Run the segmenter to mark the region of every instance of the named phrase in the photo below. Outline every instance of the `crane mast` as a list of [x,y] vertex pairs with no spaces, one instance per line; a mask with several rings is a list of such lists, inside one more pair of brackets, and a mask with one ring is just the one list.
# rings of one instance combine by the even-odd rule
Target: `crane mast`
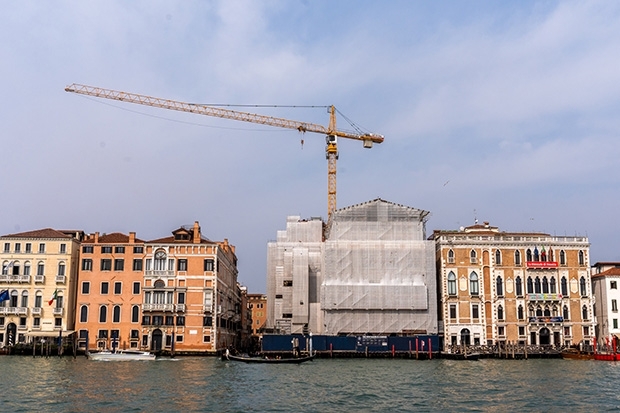
[[371,148],[374,143],[383,143],[384,136],[369,133],[361,134],[338,130],[336,126],[336,111],[334,106],[329,107],[330,118],[328,127],[317,124],[286,119],[221,108],[199,104],[190,103],[107,89],[83,85],[75,83],[66,87],[64,91],[90,96],[172,110],[259,124],[271,126],[298,130],[300,132],[310,132],[324,134],[326,138],[326,156],[328,163],[328,223],[336,207],[336,175],[338,154],[337,137],[362,141],[365,148]]

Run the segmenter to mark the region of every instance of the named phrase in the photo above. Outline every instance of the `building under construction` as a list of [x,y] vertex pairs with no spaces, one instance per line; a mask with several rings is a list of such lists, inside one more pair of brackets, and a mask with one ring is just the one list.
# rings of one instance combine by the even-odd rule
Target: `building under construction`
[[311,333],[334,335],[378,335],[437,334],[437,309],[434,255],[434,242],[426,240],[425,227],[429,212],[385,201],[380,198],[371,201],[336,210],[327,225],[319,218],[303,220],[295,216],[288,217],[286,231],[278,231],[277,240],[268,244],[268,272],[267,276],[268,324],[284,333]]

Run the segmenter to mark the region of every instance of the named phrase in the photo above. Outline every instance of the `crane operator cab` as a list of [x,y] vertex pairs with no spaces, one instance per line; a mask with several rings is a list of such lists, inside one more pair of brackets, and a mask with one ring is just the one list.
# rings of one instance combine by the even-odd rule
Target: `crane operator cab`
[[328,159],[330,155],[331,154],[335,154],[337,160],[338,159],[337,142],[337,136],[333,135],[327,135],[326,138],[326,158]]

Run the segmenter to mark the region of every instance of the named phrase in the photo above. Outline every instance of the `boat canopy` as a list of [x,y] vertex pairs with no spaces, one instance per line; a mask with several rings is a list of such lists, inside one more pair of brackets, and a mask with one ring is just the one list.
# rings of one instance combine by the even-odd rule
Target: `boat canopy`
[[[59,337],[61,333],[60,329],[57,331],[34,331],[28,332],[27,331],[26,336],[31,337]],[[66,331],[62,331],[62,336],[68,336],[76,332],[73,330],[68,330]]]

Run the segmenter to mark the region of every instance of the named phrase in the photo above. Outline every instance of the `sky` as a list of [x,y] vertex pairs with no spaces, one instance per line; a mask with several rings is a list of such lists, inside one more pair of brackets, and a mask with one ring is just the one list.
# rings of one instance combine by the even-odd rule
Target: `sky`
[[336,105],[338,128],[384,134],[385,142],[367,150],[356,140],[338,140],[337,206],[341,208],[378,198],[431,212],[426,231],[453,229],[486,221],[504,231],[537,231],[559,236],[586,235],[591,242],[590,262],[620,261],[617,213],[620,209],[618,162],[620,152],[620,2],[588,1],[457,1],[275,0],[167,1],[27,1],[1,1],[0,28],[0,147],[3,155],[0,164],[0,235],[45,228],[79,229],[89,233],[135,232],[145,241],[168,236],[174,229],[199,221],[204,236],[215,241],[227,240],[237,248],[239,280],[251,292],[266,292],[267,243],[286,227],[286,216],[327,217],[327,167],[324,136],[78,95],[63,90],[75,83],[194,103],[235,105],[231,109],[326,125],[330,122],[326,106]]

